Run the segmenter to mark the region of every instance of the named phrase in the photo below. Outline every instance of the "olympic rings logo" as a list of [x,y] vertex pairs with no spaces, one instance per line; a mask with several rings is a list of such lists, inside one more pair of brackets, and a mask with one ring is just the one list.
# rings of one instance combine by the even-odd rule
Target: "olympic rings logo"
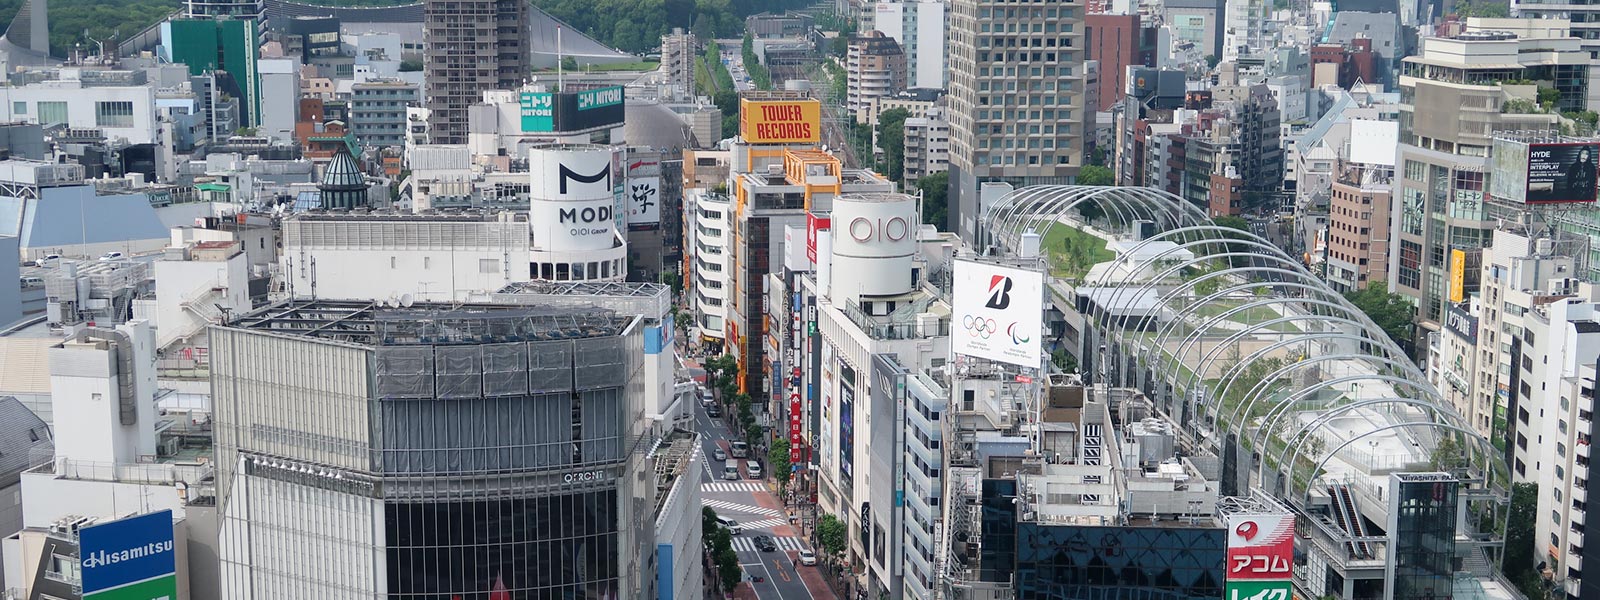
[[989,339],[993,334],[998,332],[998,326],[994,319],[985,318],[972,315],[967,315],[963,317],[963,326],[967,331],[971,337],[985,339]]

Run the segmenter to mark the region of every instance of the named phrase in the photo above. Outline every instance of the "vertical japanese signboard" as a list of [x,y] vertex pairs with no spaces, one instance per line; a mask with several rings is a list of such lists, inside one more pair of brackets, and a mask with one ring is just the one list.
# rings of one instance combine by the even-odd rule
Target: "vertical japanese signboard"
[[1294,517],[1292,513],[1236,513],[1227,516],[1228,540],[1226,555],[1226,584],[1224,598],[1228,600],[1290,600],[1291,594],[1294,536]]

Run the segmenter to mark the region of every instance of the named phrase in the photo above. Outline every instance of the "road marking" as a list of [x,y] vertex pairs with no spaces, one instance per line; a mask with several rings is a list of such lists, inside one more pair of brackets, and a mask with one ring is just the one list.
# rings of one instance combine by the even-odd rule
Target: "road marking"
[[761,515],[774,517],[783,516],[781,512],[777,510],[725,501],[717,500],[703,499],[702,504],[717,510],[720,512],[725,510],[730,512],[751,515]]
[[758,482],[711,482],[701,484],[701,488],[703,492],[757,492],[766,491],[766,486]]
[[[798,551],[804,549],[804,542],[796,537],[786,536],[768,536],[773,538],[774,544],[779,552]],[[733,549],[737,552],[754,552],[758,551],[755,545],[754,536],[733,536],[731,540]]]
[[771,561],[778,570],[779,574],[783,581],[787,582],[791,582],[792,580],[787,571],[783,569],[782,564],[776,558]]

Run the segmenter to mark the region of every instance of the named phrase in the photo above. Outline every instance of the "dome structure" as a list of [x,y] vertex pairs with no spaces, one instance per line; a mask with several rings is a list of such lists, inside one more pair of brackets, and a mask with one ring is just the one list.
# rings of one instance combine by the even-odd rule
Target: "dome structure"
[[328,210],[339,209],[352,209],[366,206],[368,186],[352,154],[346,146],[340,145],[325,168],[321,181],[318,185],[321,198],[321,208]]

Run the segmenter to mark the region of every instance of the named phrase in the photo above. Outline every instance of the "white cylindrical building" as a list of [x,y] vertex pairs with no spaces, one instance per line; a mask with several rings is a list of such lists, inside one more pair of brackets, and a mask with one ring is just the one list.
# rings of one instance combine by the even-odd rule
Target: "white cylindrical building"
[[529,216],[531,235],[531,270],[533,279],[557,281],[622,281],[627,273],[627,250],[623,224],[622,193],[624,150],[620,147],[585,144],[552,144],[529,149],[530,193]]
[[842,195],[834,200],[832,215],[831,297],[836,305],[843,305],[844,299],[860,305],[863,298],[886,297],[909,293],[913,288],[913,258],[916,252],[916,199],[905,193]]

